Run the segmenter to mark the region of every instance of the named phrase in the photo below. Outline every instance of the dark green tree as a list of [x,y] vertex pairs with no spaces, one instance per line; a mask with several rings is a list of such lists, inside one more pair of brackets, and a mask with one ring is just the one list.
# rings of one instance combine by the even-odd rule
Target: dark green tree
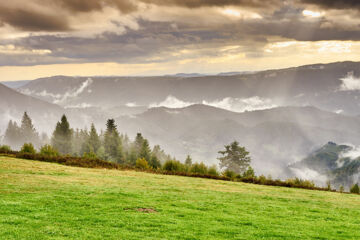
[[161,163],[155,154],[152,153],[151,156],[149,164],[153,169],[156,169],[161,168]]
[[101,146],[101,143],[100,138],[94,125],[92,123],[90,131],[86,140],[83,144],[82,151],[84,153],[89,153],[91,152],[96,153]]
[[105,153],[108,158],[108,160],[115,161],[116,163],[117,159],[116,161],[118,154],[118,148],[120,143],[120,139],[116,124],[114,119],[108,119],[106,126],[107,128],[104,135],[104,143]]
[[190,166],[192,165],[192,159],[190,155],[187,155],[187,157],[185,161],[185,165]]
[[144,158],[148,163],[150,162],[151,154],[151,150],[147,139],[143,139],[142,144],[139,155],[139,158]]
[[141,133],[137,133],[137,135],[134,142],[134,146],[137,153],[138,154],[140,154],[140,152],[143,146],[144,139]]
[[225,145],[225,149],[226,150],[217,152],[222,155],[217,159],[220,161],[220,166],[221,168],[225,168],[226,171],[231,171],[237,174],[243,174],[247,169],[250,165],[251,159],[249,156],[249,152],[247,151],[246,151],[245,147],[241,147],[237,141],[233,141],[230,145]]
[[359,194],[360,192],[360,190],[358,184],[354,184],[350,189],[350,192],[353,193]]
[[70,128],[70,125],[65,115],[63,115],[60,121],[60,122],[57,123],[51,140],[53,148],[55,148],[59,153],[64,154],[71,154],[72,152],[72,138],[73,132]]

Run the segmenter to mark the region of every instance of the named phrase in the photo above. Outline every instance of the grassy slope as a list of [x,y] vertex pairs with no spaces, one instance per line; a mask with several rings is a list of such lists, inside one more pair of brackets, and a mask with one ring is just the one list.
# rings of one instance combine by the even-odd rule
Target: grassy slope
[[[77,168],[48,163],[5,158],[0,158],[0,239],[184,239],[346,239],[360,239],[360,196],[335,193],[284,188],[184,177],[157,175],[128,171]],[[137,212],[135,208],[155,208],[157,213]]]

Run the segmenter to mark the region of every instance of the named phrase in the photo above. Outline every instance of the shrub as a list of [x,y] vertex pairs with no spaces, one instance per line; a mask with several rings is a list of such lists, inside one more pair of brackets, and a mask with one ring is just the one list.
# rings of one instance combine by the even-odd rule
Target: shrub
[[183,163],[182,165],[179,161],[173,160],[168,160],[168,162],[167,160],[163,166],[163,170],[171,172],[180,172],[184,171],[185,167],[184,169]]
[[359,194],[360,192],[360,190],[358,184],[355,184],[351,187],[350,192],[353,193]]
[[138,158],[136,161],[136,168],[144,170],[149,169],[150,167],[148,163],[145,158]]
[[203,163],[196,163],[192,164],[192,165],[190,169],[190,172],[193,173],[203,174],[203,175],[207,174],[208,170],[206,165]]
[[97,156],[94,152],[90,151],[92,152],[85,152],[83,155],[84,158],[89,159],[97,159]]
[[246,178],[254,178],[255,176],[255,174],[254,170],[250,165],[247,170],[244,172],[243,177]]
[[343,193],[344,191],[344,186],[341,185],[339,189],[340,193]]
[[0,145],[0,153],[4,153],[7,154],[12,152],[11,147],[6,145],[2,145],[1,147]]
[[220,175],[216,167],[217,166],[211,166],[208,170],[208,174],[214,176],[219,176]]
[[20,151],[20,153],[35,154],[36,154],[36,151],[32,143],[25,143],[22,147]]
[[233,180],[234,178],[235,180],[236,174],[236,173],[232,171],[227,169],[227,171],[226,169],[223,173],[223,177],[224,176]]
[[51,146],[52,145],[47,144],[43,146],[40,149],[40,154],[46,156],[54,157],[59,156],[59,155],[58,151]]

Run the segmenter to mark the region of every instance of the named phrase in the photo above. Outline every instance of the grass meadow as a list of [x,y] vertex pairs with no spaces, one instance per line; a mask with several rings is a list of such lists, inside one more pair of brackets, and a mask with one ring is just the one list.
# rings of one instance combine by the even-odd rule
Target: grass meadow
[[57,164],[10,158],[0,156],[0,239],[159,239],[279,239],[337,239],[360,239],[360,196],[330,192],[278,187],[196,178],[152,174],[140,172],[70,167]]

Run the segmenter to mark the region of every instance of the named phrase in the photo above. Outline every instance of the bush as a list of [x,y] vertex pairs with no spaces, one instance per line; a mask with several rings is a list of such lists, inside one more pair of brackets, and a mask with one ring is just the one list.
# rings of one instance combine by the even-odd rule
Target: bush
[[211,166],[208,170],[208,174],[212,176],[219,176],[220,175],[216,167],[217,166]]
[[224,176],[231,179],[231,180],[235,179],[236,175],[236,173],[232,171],[227,169],[227,171],[226,169],[223,173],[223,177]]
[[163,166],[163,170],[171,172],[181,172],[185,170],[185,166],[184,168],[183,164],[178,161],[174,160],[168,160],[168,162],[167,160]]
[[97,159],[97,155],[93,152],[92,151],[90,152],[85,152],[83,155],[84,158],[87,159]]
[[11,147],[6,145],[2,145],[1,147],[0,145],[0,153],[2,153],[7,154],[12,152]]
[[52,145],[47,144],[43,146],[40,149],[40,154],[46,156],[54,157],[59,156],[59,155],[58,151],[51,146]]
[[350,192],[352,193],[359,194],[360,192],[360,190],[358,184],[355,184],[351,187]]
[[35,154],[36,154],[36,151],[32,143],[25,143],[22,147],[20,151],[20,153]]
[[206,165],[203,163],[196,163],[192,164],[192,165],[190,169],[190,172],[193,173],[203,174],[203,175],[207,174],[208,170]]
[[246,178],[254,178],[255,176],[255,174],[254,170],[250,165],[247,170],[244,172],[243,177]]
[[145,158],[138,158],[136,161],[136,168],[144,170],[149,169],[150,167],[148,163]]

